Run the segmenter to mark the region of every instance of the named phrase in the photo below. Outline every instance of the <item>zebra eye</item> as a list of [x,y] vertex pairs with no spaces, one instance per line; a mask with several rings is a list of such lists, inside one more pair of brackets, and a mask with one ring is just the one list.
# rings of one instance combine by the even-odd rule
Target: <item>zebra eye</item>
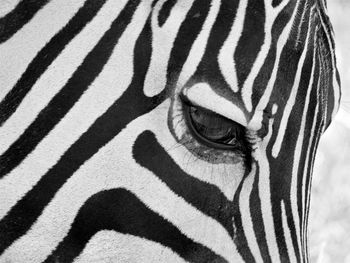
[[184,108],[186,121],[194,137],[201,143],[209,147],[221,149],[234,150],[240,150],[244,144],[246,140],[245,135],[245,128],[241,125],[235,122],[213,112],[203,108],[196,106],[190,104],[186,102]]

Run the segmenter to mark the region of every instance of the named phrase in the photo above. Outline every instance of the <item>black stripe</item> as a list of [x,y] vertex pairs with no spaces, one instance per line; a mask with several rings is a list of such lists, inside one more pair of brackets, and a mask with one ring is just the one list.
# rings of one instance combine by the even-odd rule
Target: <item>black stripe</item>
[[[145,56],[141,47],[150,42],[150,27],[148,22],[145,28],[137,42],[135,47],[134,66],[134,72],[138,72],[134,77],[130,86],[118,101],[116,102],[100,117],[96,121],[65,153],[61,158],[39,181],[10,211],[0,222],[0,254],[15,240],[24,234],[35,221],[45,207],[70,176],[87,160],[93,156],[97,151],[117,135],[129,122],[146,113],[152,110],[164,100],[165,91],[155,97],[149,98],[144,95],[143,90],[143,84],[150,60],[150,57]],[[131,0],[132,4],[129,3],[129,8],[134,7],[135,1]]]
[[31,89],[35,83],[45,71],[47,68],[65,47],[84,27],[96,14],[104,3],[106,0],[88,0],[79,10],[73,18],[69,21],[67,25],[58,32],[45,46],[30,63],[23,74],[12,89],[0,103],[0,126],[13,114],[26,95]]
[[158,22],[160,27],[162,27],[168,18],[170,14],[172,9],[177,2],[177,0],[167,0],[163,5],[160,11],[159,10]]
[[[323,51],[328,50],[329,54],[323,54],[325,60],[329,60],[334,59],[334,65],[330,65],[330,69],[325,69],[326,75],[328,75],[332,84],[333,74],[335,74],[339,87],[341,86],[340,80],[339,73],[336,67],[335,44],[333,36],[334,32],[333,28],[326,11],[321,4],[317,1],[318,7],[317,11],[318,9],[319,19],[325,24],[320,26],[322,30],[319,30],[319,45],[326,45]],[[327,121],[325,124],[326,129],[330,125],[332,114],[335,104],[336,103],[340,103],[341,96],[339,97],[337,102],[335,101],[334,92],[335,87],[331,84],[329,85],[333,88],[330,89],[333,96],[333,98],[329,97],[328,107],[332,109],[328,111]],[[339,89],[340,95],[342,94]]]
[[[278,176],[271,177],[271,187],[270,185],[271,192],[272,208],[276,234],[279,251],[282,262],[289,262],[290,260],[288,254],[286,242],[283,229],[283,223],[281,207],[281,202],[283,201],[285,205],[285,209],[288,225],[290,229],[291,238],[293,247],[296,252],[299,251],[297,240],[297,235],[293,218],[290,196],[290,189],[292,177],[293,165],[294,162],[299,162],[299,160],[294,160],[294,153],[302,120],[304,107],[306,96],[311,76],[313,61],[313,50],[312,46],[313,40],[306,44],[308,49],[301,73],[301,78],[299,88],[296,97],[296,102],[293,108],[287,124],[286,131],[282,142],[280,154],[275,159],[271,154],[272,152],[272,148],[279,130],[277,127],[274,131],[274,134],[267,149],[267,154],[271,169],[271,171],[276,172]],[[299,253],[295,254],[297,261],[301,261]],[[280,123],[278,119],[276,123]],[[298,195],[293,198],[298,198]],[[298,176],[303,176],[302,174]]]
[[265,227],[262,215],[261,206],[261,202],[259,190],[259,172],[260,168],[257,162],[256,164],[256,173],[253,185],[253,188],[250,197],[250,210],[251,216],[253,223],[253,227],[259,249],[264,263],[272,263],[268,248],[266,237]]
[[[299,169],[298,172],[298,210],[299,218],[305,219],[305,212],[301,209],[307,204],[302,204],[302,195],[306,193],[302,193],[302,185],[304,176],[302,176],[306,167],[307,171],[305,176],[307,176],[306,181],[312,169],[310,161],[313,157],[312,152],[315,146],[311,140],[317,134],[311,134],[312,127],[314,118],[316,118],[317,111],[315,113],[317,101],[317,91],[318,90],[314,89],[311,94],[311,98],[316,98],[309,101],[309,107],[307,113],[306,126],[304,131],[304,135],[303,146],[301,150]],[[309,159],[309,163],[306,163],[307,155],[306,155],[310,146]],[[303,220],[300,220],[300,229],[303,230]]]
[[266,12],[264,8],[264,1],[249,0],[248,5],[246,9],[246,14],[244,20],[244,25],[243,30],[236,49],[234,54],[234,58],[236,67],[238,83],[239,88],[242,88],[243,84],[251,70],[259,52],[264,42],[265,33],[264,30]]
[[324,32],[320,30],[317,35],[318,39],[317,44],[319,54],[321,62],[321,69],[320,69],[323,73],[321,80],[321,93],[323,98],[322,101],[324,101],[323,105],[326,123],[325,121],[326,127],[328,127],[332,120],[332,116],[336,101],[334,95],[335,88],[333,85],[333,78],[335,74],[336,76],[337,69],[333,67],[332,61],[333,57],[332,52],[333,52],[331,48]]
[[[177,34],[170,56],[167,71],[168,82],[167,83],[167,87],[172,90],[177,81],[182,68],[189,55],[191,48],[199,33],[207,17],[209,11],[210,5],[208,0],[197,0],[191,7],[185,19],[181,25]],[[200,17],[196,17],[199,13]]]
[[[307,237],[307,228],[309,212],[310,198],[308,201],[307,198],[309,197],[310,193],[309,185],[311,185],[313,166],[314,164],[316,151],[313,149],[317,149],[321,134],[322,134],[322,129],[325,124],[324,121],[324,116],[325,112],[323,110],[323,104],[328,103],[323,100],[322,91],[325,87],[322,84],[322,60],[320,50],[317,49],[317,53],[316,60],[318,66],[320,81],[313,84],[317,88],[315,96],[315,100],[317,100],[314,105],[318,104],[318,112],[313,112],[312,117],[313,117],[311,123],[313,123],[313,119],[316,118],[316,121],[314,135],[310,144],[310,150],[311,150],[308,164],[307,168],[307,172],[305,182],[305,190],[304,194],[306,202],[303,217],[303,227]],[[305,239],[306,245],[305,243],[306,249],[308,245]]]
[[[316,106],[320,103],[319,99],[320,88],[318,84],[318,81],[322,73],[320,69],[320,62],[316,54],[314,64],[315,62],[315,72],[313,76],[314,80],[310,97],[310,102],[309,100],[308,105],[306,124],[304,134],[304,138],[302,152],[300,160],[299,173],[300,180],[298,180],[298,201],[300,221],[300,226],[302,241],[302,248],[307,248],[308,244],[306,239],[303,238],[305,233],[305,238],[307,235],[308,206],[307,199],[310,193],[308,187],[308,186],[312,177],[313,161],[315,150],[318,144],[316,141],[319,139],[321,131],[319,129],[321,125],[320,124],[322,121],[322,113],[316,111]],[[305,191],[306,192],[302,193],[302,183],[304,170],[306,167],[305,180]],[[306,154],[308,150],[308,147],[310,147],[309,158],[308,163],[306,163]],[[314,117],[316,120],[314,134],[311,134],[312,128],[314,121]],[[305,202],[307,203],[302,204],[302,197],[303,193],[305,196]],[[302,255],[306,258],[308,257],[307,253]],[[304,207],[304,210],[301,209]],[[301,251],[304,252],[304,249]]]
[[273,0],[272,3],[273,8],[277,7],[280,3],[281,5],[282,0]]
[[[298,183],[297,181],[298,188],[297,192],[298,212],[299,218],[301,219],[299,223],[300,226],[301,236],[304,226],[303,222],[305,219],[303,207],[307,205],[302,203],[302,187],[304,177],[309,175],[312,167],[309,167],[310,163],[306,163],[307,155],[309,153],[309,158],[312,158],[312,152],[308,153],[308,147],[310,146],[310,151],[314,150],[311,146],[311,140],[314,134],[311,134],[313,124],[316,112],[316,107],[318,103],[318,80],[322,72],[320,70],[319,60],[317,58],[316,53],[315,55],[313,61],[315,69],[314,70],[314,74],[309,76],[313,80],[313,84],[311,88],[309,101],[304,101],[308,108],[307,108],[305,124],[304,135],[300,157],[299,161],[298,176]],[[304,176],[304,171],[305,167],[307,170],[307,172]],[[302,243],[302,248],[306,245]],[[316,52],[314,49],[314,54]]]
[[14,9],[5,16],[0,19],[0,44],[6,41],[10,38],[19,30],[33,18],[35,14],[49,2],[49,0],[21,0]]
[[[332,37],[334,32],[332,24],[327,14],[327,11],[323,8],[321,4],[318,3],[318,11],[319,17],[324,24],[324,27],[322,24],[321,26],[324,30],[325,34],[329,37],[330,42],[329,45],[331,49],[329,50],[334,50],[335,48],[335,43],[333,37]],[[327,40],[328,42],[328,39]]]
[[[250,174],[246,173],[245,174],[238,187],[235,193],[233,201],[234,210],[235,212],[233,216],[235,228],[235,236],[234,240],[237,247],[237,251],[241,256],[243,258],[244,262],[255,263],[256,261],[249,247],[246,236],[244,232],[242,217],[240,211],[240,206],[239,202],[241,194],[242,194],[243,186],[245,181],[249,175]],[[257,172],[254,176],[258,176]]]
[[[281,199],[271,194],[272,206],[273,221],[275,233],[274,234],[276,237],[278,249],[278,254],[280,258],[280,261],[284,263],[290,263],[290,260],[286,243],[286,238],[284,234],[283,227],[282,214],[281,203]],[[275,189],[271,188],[271,192],[272,194]]]
[[[309,197],[311,193],[310,191],[311,189],[312,175],[316,152],[317,151],[314,151],[311,156],[313,158],[310,158],[309,163],[309,167],[308,176],[306,180],[305,197],[306,197],[305,201],[307,201],[306,205],[305,206],[304,223],[305,239],[306,253],[305,258],[309,257],[308,252],[308,241],[307,243],[308,237],[308,232],[309,212],[311,198],[307,198]],[[319,118],[319,122],[316,126],[317,135],[315,137],[312,144],[312,149],[316,149],[319,143],[321,136],[321,132],[324,125],[324,123],[323,119],[320,113]]]
[[[232,238],[237,247],[238,252],[246,262],[255,262],[254,258],[249,248],[243,229],[239,207],[239,196],[241,192],[243,183],[247,175],[246,173],[237,190],[233,202],[227,200],[217,187],[201,181],[186,174],[169,156],[159,144],[153,134],[149,131],[146,131],[138,137],[134,145],[134,158],[140,165],[151,171],[167,184],[169,188],[199,210],[218,221],[227,231]],[[235,229],[232,228],[235,224]],[[159,163],[163,164],[161,167]]]
[[[218,58],[223,45],[229,35],[235,19],[239,1],[221,1],[220,9],[210,32],[205,51],[196,71],[186,85],[189,86],[199,82],[205,82],[214,87],[220,87],[220,89],[216,89],[216,92],[223,92],[221,95],[231,100],[239,106],[243,103],[235,97],[231,88],[227,83],[221,72]],[[241,107],[241,109],[245,109],[245,107]]]
[[[267,154],[272,172],[277,172],[278,176],[271,177],[271,187],[270,185],[271,192],[272,208],[276,234],[280,257],[282,262],[288,262],[290,261],[283,229],[283,219],[281,207],[281,202],[284,201],[287,221],[290,231],[292,243],[297,261],[301,261],[298,251],[299,251],[297,235],[293,218],[290,196],[290,189],[292,177],[293,165],[294,162],[299,162],[299,160],[294,160],[294,153],[302,120],[304,107],[305,103],[309,103],[305,101],[311,77],[313,62],[313,41],[305,41],[305,48],[308,48],[304,62],[302,66],[301,77],[298,91],[296,97],[296,102],[293,108],[287,124],[286,131],[282,142],[280,154],[275,158],[271,155],[273,146],[279,130],[277,127],[274,131],[274,134],[267,149]],[[277,119],[277,124],[280,124],[279,119]],[[280,116],[283,117],[283,110]],[[298,194],[294,198],[298,199]],[[303,176],[302,174],[298,176]]]
[[[252,98],[253,109],[256,107],[265,91],[268,83],[271,77],[275,64],[278,40],[284,29],[291,18],[290,14],[294,9],[296,5],[296,1],[290,1],[285,7],[279,14],[276,19],[272,27],[272,33],[271,31],[272,39],[269,51],[264,63],[255,79],[253,86],[254,87],[253,91]],[[248,114],[252,115],[254,112],[254,110]]]
[[234,211],[232,209],[232,204],[216,186],[201,181],[187,174],[173,161],[165,150],[161,146],[156,139],[153,133],[149,131],[144,131],[136,140],[133,149],[133,155],[137,163],[151,171],[161,180],[174,192],[183,198],[189,203],[205,214],[213,218],[223,226],[232,238],[234,235],[234,231],[232,221]]
[[[306,38],[308,34],[305,34],[299,38],[300,44],[296,46],[295,41],[298,37],[298,27],[292,27],[289,37],[286,43],[283,47],[278,67],[276,79],[271,96],[269,103],[273,104],[274,103],[278,105],[279,110],[275,118],[279,124],[283,115],[285,106],[287,101],[290,96],[295,79],[299,64],[304,48],[308,43]],[[299,25],[301,17],[296,17],[293,24]],[[275,140],[276,132],[272,136],[272,140]],[[301,14],[303,10],[299,10],[295,11]],[[308,23],[306,23],[306,27],[308,28]],[[300,8],[299,6],[294,8]],[[308,14],[307,17],[311,17]]]
[[130,0],[125,7],[116,20],[112,23],[111,27],[104,35],[92,51],[87,56],[83,62],[61,90],[39,114],[35,120],[25,131],[9,148],[0,158],[0,178],[4,176],[18,165],[57,124],[74,105],[95,79],[101,71],[111,55],[114,48],[117,44],[119,39],[130,21],[139,1]]
[[[306,44],[307,51],[304,63],[302,66],[301,77],[298,90],[296,97],[296,102],[294,106],[290,117],[292,121],[287,125],[287,130],[292,131],[294,126],[298,128],[295,130],[296,134],[299,134],[303,116],[304,109],[305,105],[309,104],[311,102],[305,100],[309,88],[310,82],[313,77],[312,73],[312,69],[314,62],[314,42],[312,36],[315,28],[313,25],[310,29],[310,39]],[[285,208],[287,219],[288,224],[291,231],[291,238],[293,243],[294,251],[296,251],[296,258],[298,262],[301,260],[300,256],[298,252],[301,249],[298,245],[297,239],[298,241],[295,225],[293,218],[290,196],[284,198],[285,202]],[[284,142],[291,141],[290,136],[285,136],[283,144],[284,144],[284,147],[294,147],[294,152],[296,146],[289,142],[289,144]],[[291,163],[297,162],[301,166],[301,159],[294,160],[294,154],[291,155],[292,158]],[[298,182],[298,178],[303,177],[303,173],[299,174],[298,172],[296,181]],[[294,198],[298,204],[298,193]],[[297,138],[295,138],[295,142],[297,142]],[[308,32],[303,32],[306,34]],[[299,218],[302,220],[302,217]],[[282,161],[283,159],[279,159]],[[286,161],[288,159],[284,159]],[[296,187],[298,188],[298,184]]]
[[[292,207],[290,197],[287,201],[286,199],[284,203],[285,205],[285,211],[287,222],[287,227],[288,225],[287,231],[289,231],[291,238],[293,247],[297,262],[301,262],[299,251],[302,250],[302,247],[299,247],[298,242],[296,227],[296,223],[294,220],[292,211]],[[298,196],[294,197],[297,198],[297,197]]]
[[196,262],[200,263],[205,262],[228,262],[206,247],[188,238],[169,222],[148,208],[133,194],[127,190],[123,189],[114,189],[98,193],[88,199],[81,209],[76,217],[68,234],[64,239],[45,261],[46,263],[53,262],[72,262],[82,251],[94,234],[101,230],[113,230],[124,234],[128,234],[148,239],[170,248],[188,262]]

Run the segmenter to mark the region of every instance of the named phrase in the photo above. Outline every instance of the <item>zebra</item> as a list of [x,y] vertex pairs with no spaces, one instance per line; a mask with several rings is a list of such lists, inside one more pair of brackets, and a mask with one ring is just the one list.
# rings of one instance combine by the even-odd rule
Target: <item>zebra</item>
[[13,3],[2,1],[0,8],[0,226],[0,262],[285,262],[309,262],[307,236],[312,168],[319,139],[337,112],[340,99],[340,80],[336,65],[334,34],[328,16],[325,0],[77,0],[42,0],[30,1],[20,0]]

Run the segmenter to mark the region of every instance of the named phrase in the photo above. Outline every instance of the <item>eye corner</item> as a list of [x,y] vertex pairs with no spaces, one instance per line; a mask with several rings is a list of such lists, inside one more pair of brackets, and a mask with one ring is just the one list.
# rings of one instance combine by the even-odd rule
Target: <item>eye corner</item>
[[195,106],[183,92],[180,92],[179,95],[178,94],[181,103],[184,107],[193,106]]

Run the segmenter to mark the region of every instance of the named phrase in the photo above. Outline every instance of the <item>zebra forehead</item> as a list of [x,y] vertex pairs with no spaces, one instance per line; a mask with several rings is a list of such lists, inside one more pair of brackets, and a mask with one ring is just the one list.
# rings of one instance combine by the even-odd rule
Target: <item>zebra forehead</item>
[[[284,82],[289,82],[296,70],[287,70],[288,66],[297,64],[302,52],[307,46],[308,39],[306,38],[308,31],[314,30],[309,24],[311,16],[311,8],[305,4],[292,1],[285,1],[274,7],[266,6],[262,1],[212,1],[212,6],[204,2],[195,2],[189,10],[182,26],[179,30],[179,36],[185,37],[189,41],[192,36],[193,41],[188,49],[173,50],[174,58],[179,57],[184,53],[188,52],[188,59],[194,64],[192,57],[197,56],[197,63],[190,68],[186,81],[181,80],[183,85],[193,85],[198,82],[206,82],[218,93],[224,97],[228,97],[239,106],[246,97],[250,97],[253,90],[255,99],[263,97],[269,79],[273,78],[273,70],[282,68],[282,72],[274,72],[279,75],[280,86],[286,86]],[[202,48],[197,48],[196,42],[201,40],[207,44]],[[185,30],[186,24],[194,25],[182,36],[181,31]],[[290,89],[286,88],[279,91],[288,93]],[[199,21],[202,13],[204,16],[203,21]],[[210,17],[214,17],[213,22],[209,23]],[[271,13],[275,16],[271,18],[267,13]],[[186,63],[182,70],[187,70]],[[166,2],[162,8],[168,7]],[[212,10],[218,5],[216,12]],[[162,10],[158,13],[162,16]],[[242,97],[238,92],[241,91]]]

